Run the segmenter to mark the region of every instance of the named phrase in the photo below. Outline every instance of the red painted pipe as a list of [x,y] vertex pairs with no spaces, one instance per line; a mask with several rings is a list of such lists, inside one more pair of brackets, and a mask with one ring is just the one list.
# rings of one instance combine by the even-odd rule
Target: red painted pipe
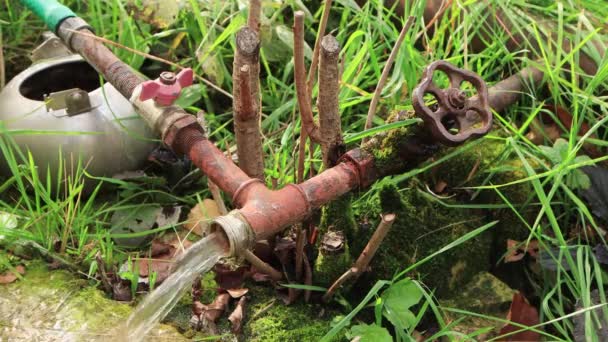
[[247,222],[255,234],[257,240],[261,240],[280,232],[287,226],[299,222],[306,217],[315,209],[329,202],[354,189],[368,184],[375,180],[375,173],[371,157],[357,150],[351,151],[341,163],[300,184],[290,184],[279,190],[270,190],[258,179],[249,177],[207,139],[200,130],[193,128],[186,128],[179,132],[179,136],[173,142],[172,147],[174,151],[188,155],[195,166],[202,170],[215,184],[231,197],[235,206],[240,209],[240,214]]

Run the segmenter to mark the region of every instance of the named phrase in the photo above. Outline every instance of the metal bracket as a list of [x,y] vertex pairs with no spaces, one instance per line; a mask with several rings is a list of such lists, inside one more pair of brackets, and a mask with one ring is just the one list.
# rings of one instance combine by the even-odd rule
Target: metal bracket
[[51,32],[45,32],[42,34],[44,41],[40,45],[31,52],[30,59],[35,63],[41,60],[62,57],[70,56],[74,54],[66,45],[64,45],[60,38],[59,38]]
[[88,92],[85,91],[78,88],[74,88],[45,95],[44,99],[46,104],[47,111],[61,110],[65,109],[68,116],[76,115],[91,110],[92,108]]

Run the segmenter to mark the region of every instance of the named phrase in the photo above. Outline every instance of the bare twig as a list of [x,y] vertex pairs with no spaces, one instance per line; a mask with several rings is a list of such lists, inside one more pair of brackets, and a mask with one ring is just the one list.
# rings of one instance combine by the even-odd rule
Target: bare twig
[[[170,65],[180,70],[187,68],[178,64],[162,58],[146,53],[137,50],[118,43],[112,41],[108,39],[100,37],[96,35],[80,31],[67,29],[69,32],[86,36],[104,43],[105,44],[112,45],[135,54],[169,65]],[[206,79],[199,75],[194,74],[195,77],[215,90],[229,98],[232,98],[232,95],[212,82]]]
[[[308,258],[304,257],[304,259],[303,257],[305,269],[304,267],[305,273],[305,285],[312,285],[312,271]],[[305,302],[309,302],[311,294],[311,290],[305,290]]]
[[302,272],[302,266],[304,254],[304,250],[306,239],[306,230],[302,228],[302,224],[296,224],[296,237],[295,260],[295,265],[296,281],[300,281]]
[[95,259],[97,263],[98,271],[99,274],[101,279],[102,286],[103,286],[106,293],[111,293],[112,291],[112,286],[105,269],[105,263],[102,258],[100,252],[97,252],[96,256],[95,254]]
[[351,279],[355,279],[359,277],[361,273],[365,272],[380,245],[386,236],[396,218],[396,214],[389,213],[382,216],[380,223],[354,265],[336,280],[327,291],[323,297],[323,301],[328,302],[332,297],[336,290],[340,288],[345,282]]
[[259,50],[260,42],[258,34],[249,27],[244,27],[236,34],[236,48],[233,69],[233,90],[234,126],[240,168],[252,177],[264,180],[264,169],[262,139],[260,124],[259,71]]
[[322,146],[323,161],[325,169],[334,166],[339,156],[339,151],[343,145],[338,99],[339,97],[339,83],[340,75],[338,67],[338,62],[340,50],[340,46],[336,38],[331,35],[328,35],[322,38],[321,47],[319,71],[319,92],[317,101],[317,105],[319,110],[320,132],[325,141]]
[[[365,130],[372,128],[372,121],[375,114],[376,108],[393,63],[399,51],[401,45],[404,39],[406,34],[414,21],[414,17],[410,16],[404,25],[387,61],[382,72],[380,80],[379,80],[370,104],[370,106],[367,115],[365,126]],[[365,138],[364,141],[368,141]]]
[[261,7],[261,0],[250,0],[249,8],[248,23],[248,27],[257,32],[259,32],[260,27]]
[[304,56],[304,14],[301,10],[294,13],[294,25],[293,29],[294,37],[294,68],[297,98],[302,122],[302,126],[312,141],[321,142],[322,139],[320,135],[318,126],[315,124],[312,111],[311,104],[306,85],[306,74]]
[[268,275],[272,280],[278,281],[282,279],[283,277],[282,273],[275,269],[270,265],[257,257],[254,253],[247,249],[240,252],[243,257],[253,266],[258,270],[263,273]]
[[325,0],[323,12],[317,35],[313,52],[312,60],[309,71],[308,76],[307,86],[308,94],[309,98],[312,99],[312,90],[314,86],[316,69],[319,61],[319,53],[320,43],[325,34],[327,23],[333,0]]
[[213,198],[217,205],[220,213],[222,215],[226,215],[228,212],[223,199],[221,195],[220,190],[217,185],[210,180],[208,182],[208,187],[211,193]]

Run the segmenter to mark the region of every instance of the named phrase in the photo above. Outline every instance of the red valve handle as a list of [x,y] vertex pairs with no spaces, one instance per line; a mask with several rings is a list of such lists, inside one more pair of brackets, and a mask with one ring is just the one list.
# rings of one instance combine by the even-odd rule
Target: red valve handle
[[[488,102],[488,91],[485,82],[476,74],[466,70],[460,69],[445,61],[437,61],[430,64],[424,71],[421,81],[413,92],[413,104],[416,114],[421,117],[435,139],[448,146],[456,146],[471,138],[478,138],[488,133],[492,126],[492,115]],[[450,87],[446,89],[441,89],[434,83],[432,78],[435,70],[439,70],[446,73],[450,81]],[[478,96],[467,98],[465,93],[459,88],[463,81],[468,81],[476,88]],[[437,109],[433,110],[425,104],[424,97],[428,92],[437,99]],[[446,124],[451,121],[459,131],[452,134]],[[474,127],[479,120],[482,127]]]
[[145,101],[150,99],[154,99],[155,103],[160,106],[171,106],[180,95],[182,89],[191,86],[193,82],[193,70],[189,68],[181,70],[176,76],[173,72],[163,72],[158,79],[144,82],[140,85],[142,86],[139,98],[140,101]]

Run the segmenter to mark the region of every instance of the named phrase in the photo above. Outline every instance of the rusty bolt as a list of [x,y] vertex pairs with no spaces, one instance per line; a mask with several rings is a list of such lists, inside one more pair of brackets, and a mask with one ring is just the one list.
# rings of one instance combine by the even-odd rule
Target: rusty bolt
[[174,72],[166,71],[161,73],[159,79],[163,84],[170,85],[174,84],[176,82],[177,78]]

